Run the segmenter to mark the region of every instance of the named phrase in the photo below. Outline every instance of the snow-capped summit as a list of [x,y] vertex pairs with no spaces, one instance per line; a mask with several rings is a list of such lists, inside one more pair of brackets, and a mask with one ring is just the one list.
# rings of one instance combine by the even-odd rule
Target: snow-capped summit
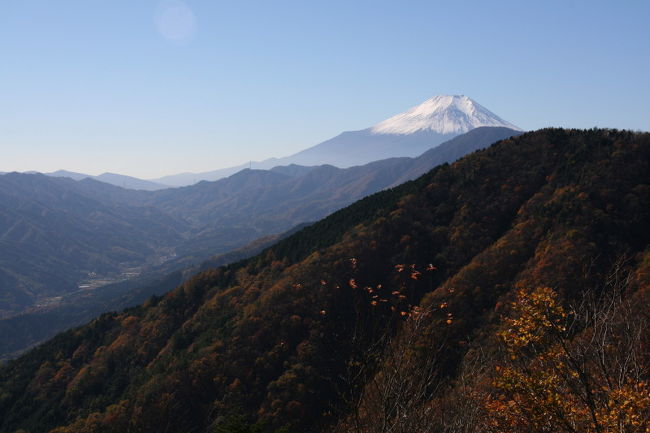
[[521,129],[502,119],[465,95],[440,95],[426,101],[421,104],[406,111],[383,121],[370,128],[371,134],[389,134],[402,135],[411,134],[421,131],[430,131],[442,134],[458,134],[467,132],[472,129],[483,126],[498,127],[505,127],[516,130]]
[[[460,95],[441,95],[430,99],[417,106],[365,129],[344,132],[330,139],[292,155],[253,163],[254,168],[263,169],[292,164],[307,166],[329,164],[342,168],[366,164],[373,161],[397,157],[418,157],[425,152],[473,129],[482,128],[466,139],[473,142],[482,137],[508,137],[516,134],[522,130],[497,116],[468,97]],[[250,165],[246,164],[237,167],[233,167],[200,174],[184,174],[159,179],[158,182],[176,185],[187,185],[177,181],[185,182],[189,178],[194,182],[202,179],[213,180],[232,174]]]
[[517,132],[521,129],[502,119],[468,97],[461,95],[439,95],[424,102],[417,106],[363,130],[345,132],[331,139],[282,160],[283,163],[287,162],[303,165],[317,165],[325,163],[341,167],[360,165],[373,161],[395,157],[415,157],[455,137],[480,127],[503,128]]

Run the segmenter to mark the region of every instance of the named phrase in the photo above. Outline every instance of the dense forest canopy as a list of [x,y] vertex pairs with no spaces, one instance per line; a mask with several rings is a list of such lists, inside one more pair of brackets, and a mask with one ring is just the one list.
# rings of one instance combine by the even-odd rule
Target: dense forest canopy
[[166,295],[150,299],[139,307],[104,315],[85,326],[66,332],[0,369],[0,431],[58,432],[290,432],[337,431],[371,432],[486,431],[648,432],[648,321],[650,294],[650,134],[625,131],[545,129],[502,141],[398,187],[372,195],[283,240],[251,259],[203,272]]

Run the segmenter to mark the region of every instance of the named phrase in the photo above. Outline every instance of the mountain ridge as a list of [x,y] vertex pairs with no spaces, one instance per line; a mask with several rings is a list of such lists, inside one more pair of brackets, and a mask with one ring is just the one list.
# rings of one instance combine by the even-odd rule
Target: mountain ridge
[[[21,240],[6,233],[17,223],[48,228],[40,222],[39,211],[34,211],[0,200],[0,239],[4,239],[6,256],[0,256],[0,275],[18,275],[23,285],[17,286],[8,279],[3,283],[6,288],[11,287],[12,298],[0,299],[0,309],[11,315],[39,301],[40,287],[57,281],[57,289],[49,291],[48,298],[54,298],[76,290],[78,284],[88,272],[94,272],[93,281],[118,278],[120,273],[137,267],[139,273],[155,269],[164,262],[170,271],[190,266],[207,258],[245,245],[263,236],[286,231],[301,223],[317,220],[367,195],[418,176],[439,164],[452,161],[468,152],[488,146],[495,141],[519,133],[505,128],[480,128],[470,131],[467,146],[458,146],[456,153],[433,149],[424,159],[396,158],[345,169],[332,166],[304,167],[290,166],[271,171],[246,169],[228,178],[213,182],[203,182],[187,187],[150,192],[128,190],[91,179],[74,180],[62,178],[49,178],[43,175],[13,175],[7,178],[0,177],[0,194],[5,187],[14,198],[17,186],[6,182],[15,177],[23,179],[22,197],[31,197],[29,182],[43,183],[35,191],[42,195],[49,190],[59,191],[58,195],[48,198],[38,195],[27,201],[31,207],[34,202],[61,216],[71,212],[80,214],[56,234],[61,249],[81,255],[72,261],[68,255],[55,254],[43,236]],[[106,249],[114,253],[105,256],[114,258],[106,263],[91,259],[93,255],[83,253],[83,239],[80,235],[88,232],[88,227],[95,227],[97,242],[90,243],[90,251]],[[31,266],[26,258],[18,269],[11,251],[20,252],[26,257],[38,257],[38,266]],[[169,236],[157,240],[151,230],[156,225]],[[53,262],[67,257],[65,266]],[[108,213],[109,208],[121,209],[118,213]],[[101,227],[118,227],[102,232]],[[129,266],[123,265],[128,259],[132,260]]]
[[187,186],[203,181],[215,181],[232,175],[246,168],[269,170],[275,167],[292,165],[313,166],[328,164],[341,168],[345,168],[394,157],[417,157],[425,151],[457,136],[479,127],[504,127],[522,132],[520,128],[504,120],[470,98],[463,95],[439,95],[425,101],[420,104],[365,129],[356,131],[345,131],[338,135],[287,157],[276,157],[199,173],[188,172],[173,174],[151,179],[140,179],[135,177],[108,172],[95,176],[62,170],[44,174],[52,176],[67,177],[77,180],[89,178],[125,188],[137,190],[155,191],[169,188]]
[[153,191],[168,188],[171,186],[160,183],[120,174],[106,172],[96,176],[64,170],[56,170],[58,171],[47,173],[42,173],[48,176],[59,177],[66,177],[78,181],[88,178],[113,185],[128,189],[138,190]]
[[[503,141],[449,165],[441,165],[416,180],[367,197],[302,230],[246,261],[204,272],[164,296],[151,299],[140,307],[102,316],[86,326],[61,335],[0,369],[0,430],[10,432],[22,428],[36,433],[58,427],[61,433],[137,431],[265,431],[330,431],[350,413],[344,397],[355,390],[346,380],[365,354],[378,355],[387,343],[381,336],[398,327],[411,305],[433,311],[423,317],[426,335],[445,343],[438,373],[454,379],[464,353],[485,341],[485,335],[512,299],[513,288],[534,284],[561,288],[567,299],[605,283],[616,260],[626,253],[633,283],[648,290],[648,236],[650,187],[650,134],[608,130],[587,131],[546,129]],[[354,385],[364,387],[382,367],[362,364],[372,370]],[[443,386],[428,406],[449,389]],[[404,350],[426,349],[408,346]]]
[[186,173],[158,178],[153,181],[184,187],[189,182],[196,182],[202,180],[217,180],[250,166],[259,169],[266,169],[293,164],[310,166],[328,164],[341,168],[346,168],[392,157],[414,157],[456,136],[478,127],[504,127],[518,131],[522,130],[499,117],[471,99],[462,95],[439,95],[363,130],[345,132],[287,157],[274,158],[201,173]]

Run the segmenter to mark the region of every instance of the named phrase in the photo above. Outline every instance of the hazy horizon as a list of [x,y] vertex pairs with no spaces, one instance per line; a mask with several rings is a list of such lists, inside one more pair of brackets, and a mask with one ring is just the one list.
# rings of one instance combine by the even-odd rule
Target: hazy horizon
[[349,130],[364,129],[438,94],[465,94],[509,122],[528,130],[549,126],[588,128],[596,126],[650,131],[647,103],[650,98],[650,59],[643,55],[650,33],[645,23],[650,7],[646,2],[547,2],[535,5],[512,1],[486,4],[479,2],[446,3],[428,2],[330,2],[323,6],[294,2],[216,4],[206,0],[90,3],[79,0],[56,3],[29,0],[0,6],[0,52],[4,61],[0,74],[0,145],[3,155],[0,172],[68,170],[93,175],[109,172],[149,179],[184,172],[203,172],[295,153]]

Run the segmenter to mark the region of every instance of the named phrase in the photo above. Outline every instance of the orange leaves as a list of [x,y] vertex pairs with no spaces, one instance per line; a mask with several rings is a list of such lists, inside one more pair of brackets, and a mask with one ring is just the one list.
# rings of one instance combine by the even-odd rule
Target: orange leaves
[[646,431],[650,430],[650,420],[647,419],[647,414],[650,413],[650,394],[647,384],[643,382],[630,380],[619,388],[615,388],[608,393],[606,407],[599,410],[598,415],[603,424],[611,431],[617,431],[618,426],[629,426],[629,431],[634,431],[643,432],[644,426]]
[[416,269],[416,265],[414,264],[412,264],[408,267],[410,267],[410,278],[414,280],[418,280],[421,275],[421,273]]
[[489,399],[485,406],[494,431],[519,431],[515,427],[520,427],[531,424],[538,427],[545,426],[553,431],[564,431],[564,429],[555,430],[552,426],[556,426],[560,422],[575,426],[582,425],[586,414],[584,406],[581,406],[578,398],[570,393],[563,387],[559,376],[552,370],[521,369],[517,367],[505,366],[497,366],[495,378],[493,384],[499,396],[499,402]]
[[446,318],[445,322],[447,325],[451,325],[453,322],[453,314],[449,312],[448,314],[447,312],[447,320]]
[[[359,277],[363,274],[359,267],[360,263],[358,259],[353,257],[348,259],[353,272],[349,274],[346,284],[342,284],[340,287],[347,287],[354,290],[358,290],[354,296],[363,296],[368,305],[376,308],[381,311],[385,308],[400,318],[409,318],[412,314],[412,305],[409,304],[409,299],[414,297],[409,295],[410,289],[414,286],[416,281],[422,280],[423,273],[418,268],[416,264],[397,264],[393,266],[396,273],[392,282],[398,287],[391,287],[387,284],[364,285]],[[425,268],[428,273],[437,269],[433,264],[429,264]],[[323,286],[327,285],[326,281],[321,279],[319,283]],[[339,285],[333,285],[338,289]],[[294,287],[298,288],[301,286],[297,285]],[[450,316],[446,320],[451,320]],[[325,315],[322,311],[320,314]]]

